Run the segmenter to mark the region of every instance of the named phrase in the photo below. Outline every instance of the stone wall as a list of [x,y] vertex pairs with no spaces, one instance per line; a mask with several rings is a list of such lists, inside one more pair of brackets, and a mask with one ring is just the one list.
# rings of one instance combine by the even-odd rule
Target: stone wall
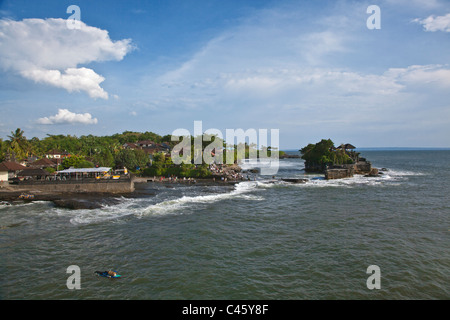
[[106,181],[84,182],[76,182],[72,181],[69,183],[61,181],[39,183],[39,182],[27,184],[20,184],[16,186],[18,190],[30,192],[57,193],[129,193],[134,191],[134,181],[129,179],[121,181]]
[[359,161],[354,164],[345,164],[338,166],[330,167],[325,170],[325,179],[337,179],[353,177],[355,173],[356,174],[370,174],[373,169],[370,162],[366,161]]
[[325,179],[329,180],[330,179],[340,179],[344,178],[353,177],[353,170],[352,170],[348,168],[336,168],[332,169],[327,169],[325,172]]

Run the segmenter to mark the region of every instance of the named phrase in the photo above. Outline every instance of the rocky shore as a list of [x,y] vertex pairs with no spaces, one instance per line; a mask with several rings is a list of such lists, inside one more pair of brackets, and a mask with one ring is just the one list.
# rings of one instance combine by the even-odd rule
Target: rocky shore
[[[155,194],[138,188],[131,192],[118,193],[106,192],[49,192],[30,188],[24,189],[17,186],[3,186],[0,190],[0,199],[3,203],[3,205],[10,204],[37,201],[51,201],[58,207],[77,210],[78,209],[95,209],[103,207],[105,205],[110,205],[118,202],[120,198],[136,198]],[[176,184],[185,184],[194,186],[233,185],[243,180],[223,180],[211,178],[205,179],[192,179],[188,180],[178,179],[172,179],[157,177],[155,179],[151,178],[139,178],[135,179],[134,183],[156,183],[165,185],[167,187],[172,187]]]

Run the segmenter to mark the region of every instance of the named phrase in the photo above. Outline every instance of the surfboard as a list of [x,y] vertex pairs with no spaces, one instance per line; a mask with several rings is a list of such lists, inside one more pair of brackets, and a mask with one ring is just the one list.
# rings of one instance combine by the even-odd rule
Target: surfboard
[[[99,276],[105,277],[108,278],[120,278],[121,276],[122,275],[117,274],[114,276],[110,276],[107,271],[102,271],[104,272],[98,271],[93,272]],[[116,272],[115,270],[114,272]]]

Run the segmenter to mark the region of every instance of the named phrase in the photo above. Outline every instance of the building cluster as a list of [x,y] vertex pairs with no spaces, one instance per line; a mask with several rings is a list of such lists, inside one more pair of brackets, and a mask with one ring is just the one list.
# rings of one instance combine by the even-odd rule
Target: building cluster
[[[71,157],[70,153],[66,151],[55,150],[48,151],[40,160],[37,156],[32,156],[20,163],[17,162],[13,159],[9,159],[0,163],[0,183],[4,183],[12,180],[19,179],[21,180],[26,179],[42,180],[51,175],[50,170],[44,170],[48,168],[52,168],[56,171],[65,158]],[[132,143],[125,143],[122,147],[126,149],[139,150],[137,149],[143,150],[152,160],[154,153],[162,153],[166,155],[170,155],[170,146],[165,143],[156,143],[150,140],[145,140]]]
[[170,152],[170,147],[168,144],[164,143],[155,143],[154,141],[148,140],[142,140],[144,141],[139,141],[135,143],[128,142],[124,144],[123,143],[123,148],[128,149],[136,150],[138,149],[142,150],[152,158],[153,154],[158,153],[169,154]]
[[66,151],[52,150],[48,152],[40,160],[36,156],[32,156],[20,163],[12,160],[7,160],[0,163],[0,183],[7,182],[14,179],[27,179],[31,178],[39,180],[45,178],[51,174],[45,169],[52,168],[56,170],[64,159],[72,155]]

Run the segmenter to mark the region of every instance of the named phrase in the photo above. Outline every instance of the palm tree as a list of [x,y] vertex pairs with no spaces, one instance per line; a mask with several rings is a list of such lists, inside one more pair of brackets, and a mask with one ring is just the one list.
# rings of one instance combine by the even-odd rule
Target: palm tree
[[9,149],[11,149],[19,159],[25,159],[28,155],[29,148],[28,142],[25,136],[24,135],[24,131],[19,128],[17,128],[15,132],[11,132],[11,135],[8,136],[9,140]]

